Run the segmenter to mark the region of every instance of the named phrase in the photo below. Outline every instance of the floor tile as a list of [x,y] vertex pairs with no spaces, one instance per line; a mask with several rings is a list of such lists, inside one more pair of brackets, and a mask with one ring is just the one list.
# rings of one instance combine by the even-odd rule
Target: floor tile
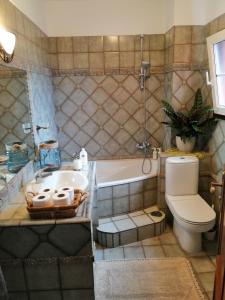
[[167,257],[181,257],[185,256],[185,254],[178,245],[164,245],[162,246]]
[[158,237],[153,237],[151,238],[147,238],[149,239],[142,240],[142,245],[148,245],[150,246],[153,245],[151,246],[156,245],[160,245],[160,241]]
[[214,272],[210,272],[208,273],[199,273],[199,275],[198,276],[203,287],[206,291],[207,293],[209,292],[213,292],[214,282],[214,278],[215,274]]
[[216,256],[210,256],[210,258],[214,265],[216,266]]
[[202,256],[198,257],[193,257],[189,259],[194,269],[197,273],[204,272],[210,272],[215,271],[215,267],[210,259],[210,258]]
[[156,258],[165,257],[165,256],[162,246],[143,246],[144,251],[146,259],[147,258]]
[[95,260],[104,260],[104,252],[103,251],[105,250],[101,249],[97,249],[96,251],[95,249],[95,253],[94,256]]
[[142,247],[124,247],[125,260],[126,259],[143,259],[144,257],[144,253]]
[[152,224],[153,224],[153,221],[146,215],[142,215],[140,216],[132,217],[133,222],[138,226],[138,227],[147,225]]
[[122,220],[115,221],[115,224],[117,228],[121,231],[132,229],[137,227],[135,225],[130,219],[124,219]]
[[159,236],[159,238],[162,244],[177,244],[177,241],[173,233],[171,232],[167,232],[169,233],[163,233],[163,234]]
[[142,210],[140,211],[136,211],[132,213],[129,214],[130,218],[131,217],[142,215],[144,214],[144,211]]
[[124,259],[124,255],[123,248],[119,247],[115,248],[112,248],[104,249],[104,258],[105,260],[109,260]]
[[99,225],[106,223],[108,223],[112,221],[111,218],[102,218],[104,219],[99,219],[98,221]]
[[141,247],[142,246],[141,241],[137,241],[137,242],[132,243],[122,246],[125,247]]
[[119,215],[111,218],[113,219],[111,220],[115,221],[125,219],[129,218],[128,217],[128,215],[126,214],[122,214],[124,215]]
[[104,223],[100,225],[99,224],[98,230],[103,232],[110,233],[114,233],[118,232],[118,231],[113,222],[109,222],[111,223]]

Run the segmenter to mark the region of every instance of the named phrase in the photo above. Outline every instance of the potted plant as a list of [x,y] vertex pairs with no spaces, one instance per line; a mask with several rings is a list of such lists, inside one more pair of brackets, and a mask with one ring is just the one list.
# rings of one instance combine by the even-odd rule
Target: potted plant
[[163,110],[167,116],[170,120],[161,123],[168,125],[175,133],[176,137],[176,145],[179,150],[188,152],[192,151],[195,145],[196,138],[200,136],[207,136],[212,133],[217,123],[217,121],[213,113],[213,108],[209,105],[203,103],[201,90],[199,88],[196,92],[193,105],[190,110],[186,112],[176,111],[173,108],[168,102],[162,101],[163,106]]

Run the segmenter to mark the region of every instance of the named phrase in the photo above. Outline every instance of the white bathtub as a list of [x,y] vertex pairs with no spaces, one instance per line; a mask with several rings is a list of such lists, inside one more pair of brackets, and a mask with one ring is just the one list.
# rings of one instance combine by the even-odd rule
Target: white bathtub
[[[143,174],[142,167],[143,159],[137,159],[131,159],[109,160],[100,160],[96,162],[96,185],[98,188],[117,185],[138,181],[157,176],[158,172],[158,160],[151,160],[151,166],[152,164],[151,172],[147,174]],[[149,169],[149,162],[147,159],[145,162],[145,170]]]

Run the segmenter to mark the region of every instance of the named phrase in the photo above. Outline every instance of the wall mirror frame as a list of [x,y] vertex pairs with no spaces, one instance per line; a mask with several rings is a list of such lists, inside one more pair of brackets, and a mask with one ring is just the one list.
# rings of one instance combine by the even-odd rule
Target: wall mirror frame
[[[215,115],[220,118],[225,119],[225,30],[216,33],[212,35],[207,38],[207,46],[209,62],[209,66],[211,81],[207,80],[209,85],[211,85],[212,89],[213,107]],[[205,74],[208,75],[208,73]]]

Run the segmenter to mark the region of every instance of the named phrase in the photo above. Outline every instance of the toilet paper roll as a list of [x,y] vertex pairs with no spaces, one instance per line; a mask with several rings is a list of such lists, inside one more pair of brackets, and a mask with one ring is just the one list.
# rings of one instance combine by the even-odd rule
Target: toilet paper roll
[[70,205],[71,201],[70,200],[70,196],[68,192],[61,192],[63,191],[56,193],[52,196],[53,202],[55,206],[68,205]]
[[74,200],[74,188],[71,186],[64,186],[60,188],[58,192],[68,192],[70,197],[70,202],[71,204]]
[[46,188],[42,188],[39,190],[39,194],[46,193],[50,195],[51,198],[54,193],[55,195],[55,190],[51,188],[45,187]]
[[46,193],[42,193],[37,195],[32,198],[32,203],[34,207],[44,207],[51,206],[53,205],[53,201],[51,199],[50,195]]

